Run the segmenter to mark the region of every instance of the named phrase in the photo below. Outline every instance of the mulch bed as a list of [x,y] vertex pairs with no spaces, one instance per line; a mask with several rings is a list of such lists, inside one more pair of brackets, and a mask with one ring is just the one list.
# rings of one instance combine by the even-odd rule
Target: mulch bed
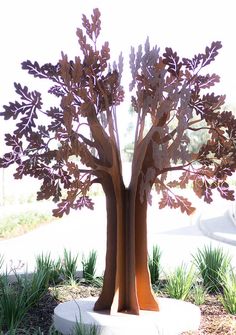
[[[47,335],[52,322],[53,312],[58,303],[74,299],[83,298],[91,296],[97,296],[101,293],[99,288],[82,285],[68,286],[63,285],[54,288],[50,288],[49,292],[45,295],[38,305],[30,310],[22,326],[28,329],[34,329],[40,326],[41,330]],[[199,330],[196,332],[186,332],[181,335],[206,335],[210,334],[219,335],[236,335],[236,317],[229,314],[225,311],[218,297],[214,295],[207,295],[205,303],[200,306],[202,318]]]

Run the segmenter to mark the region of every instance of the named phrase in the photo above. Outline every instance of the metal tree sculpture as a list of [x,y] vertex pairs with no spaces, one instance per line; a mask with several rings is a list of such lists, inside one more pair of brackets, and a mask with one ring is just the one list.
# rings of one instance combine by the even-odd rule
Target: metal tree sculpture
[[[18,120],[13,133],[4,135],[6,144],[12,149],[0,159],[0,167],[6,168],[13,163],[17,165],[14,177],[20,180],[25,174],[43,181],[37,196],[38,200],[51,198],[59,204],[52,214],[58,217],[68,214],[71,209],[79,209],[85,206],[93,210],[93,204],[87,193],[93,183],[100,183],[106,196],[107,223],[107,251],[103,290],[95,305],[95,310],[109,309],[112,314],[121,311],[138,314],[140,309],[155,311],[159,309],[157,301],[152,291],[147,263],[147,206],[150,201],[150,191],[154,187],[163,195],[158,207],[180,208],[182,212],[189,214],[194,210],[189,200],[173,192],[176,187],[185,188],[188,183],[193,184],[193,191],[208,203],[212,202],[212,190],[217,189],[222,197],[229,200],[234,200],[234,196],[225,180],[235,171],[236,143],[236,121],[231,111],[219,111],[226,97],[209,93],[209,89],[220,79],[216,74],[200,75],[200,71],[214,60],[221,46],[221,42],[214,42],[201,54],[195,55],[193,59],[181,58],[168,47],[161,57],[157,47],[151,48],[147,39],[144,49],[140,46],[137,52],[131,48],[130,65],[133,79],[129,89],[136,90],[131,102],[137,116],[131,180],[129,187],[125,187],[122,176],[122,169],[115,107],[123,101],[124,93],[121,85],[122,57],[112,68],[109,64],[110,52],[107,41],[98,50],[97,41],[101,28],[100,11],[95,8],[90,21],[84,14],[82,18],[83,29],[77,29],[78,42],[83,56],[69,61],[64,53],[56,66],[49,63],[41,66],[28,60],[22,63],[22,68],[35,77],[52,80],[53,84],[49,92],[60,99],[60,105],[47,109],[43,108],[41,94],[15,83],[16,92],[20,97],[20,101],[12,102],[3,107],[2,117],[6,120]],[[191,152],[189,145],[192,134],[203,129],[207,132],[209,139],[201,146],[198,152]],[[182,171],[179,180],[168,181],[167,176],[170,171]]]

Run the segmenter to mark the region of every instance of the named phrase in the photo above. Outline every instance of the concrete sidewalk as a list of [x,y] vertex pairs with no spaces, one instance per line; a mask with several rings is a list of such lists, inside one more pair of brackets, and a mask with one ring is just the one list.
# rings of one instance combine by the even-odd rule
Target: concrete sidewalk
[[[149,208],[148,213],[148,238],[149,248],[151,251],[152,245],[159,245],[162,252],[161,264],[164,271],[166,272],[181,264],[181,262],[189,263],[197,249],[210,244],[221,247],[232,256],[232,265],[236,267],[236,227],[233,223],[231,215],[230,215],[232,203],[219,199],[210,205],[204,204],[198,205],[198,209],[192,218],[175,210],[165,209],[159,210],[156,204]],[[64,248],[78,254],[80,260],[83,254],[87,255],[89,251],[93,249],[97,250],[98,254],[97,275],[102,274],[104,267],[106,244],[106,215],[104,198],[100,197],[96,201],[95,211],[85,209],[81,211],[72,213],[69,216],[40,227],[31,232],[21,236],[7,240],[0,241],[0,254],[4,255],[5,259],[5,265],[9,267],[11,260],[15,266],[20,260],[26,265],[18,272],[33,271],[35,267],[35,256],[44,253],[50,253],[53,258],[63,255]]]

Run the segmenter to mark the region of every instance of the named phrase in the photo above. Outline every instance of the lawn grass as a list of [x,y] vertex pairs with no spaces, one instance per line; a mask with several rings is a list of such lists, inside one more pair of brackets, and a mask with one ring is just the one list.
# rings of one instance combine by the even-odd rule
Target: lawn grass
[[40,225],[51,222],[54,219],[49,211],[42,212],[44,211],[29,210],[29,211],[11,214],[0,217],[0,239],[6,239],[18,236],[23,234],[34,229]]

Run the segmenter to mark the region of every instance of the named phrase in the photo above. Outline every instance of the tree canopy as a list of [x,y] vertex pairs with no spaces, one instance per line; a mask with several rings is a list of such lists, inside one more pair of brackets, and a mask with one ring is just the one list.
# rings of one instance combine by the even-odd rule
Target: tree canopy
[[[5,121],[12,119],[16,124],[13,133],[5,133],[5,143],[11,150],[0,158],[0,167],[5,168],[12,164],[16,164],[15,179],[21,179],[25,174],[43,181],[41,187],[37,194],[37,200],[52,198],[58,205],[53,214],[59,217],[73,209],[80,209],[84,206],[93,209],[93,203],[88,194],[91,184],[103,182],[104,175],[112,175],[122,171],[116,108],[124,100],[124,92],[121,82],[123,67],[123,56],[111,65],[109,43],[105,41],[99,49],[97,42],[101,31],[100,11],[95,8],[90,20],[83,14],[82,21],[83,28],[78,28],[76,33],[82,54],[70,61],[64,52],[56,65],[49,63],[41,65],[36,61],[25,60],[22,64],[22,69],[37,78],[50,80],[52,84],[49,93],[56,97],[60,104],[45,110],[40,91],[31,91],[19,83],[14,83],[15,90],[20,99],[3,106],[1,114]],[[188,183],[192,183],[195,194],[209,203],[212,201],[212,192],[215,188],[224,199],[234,200],[233,190],[229,189],[227,179],[235,170],[236,119],[231,111],[221,111],[225,100],[225,95],[215,95],[210,89],[220,80],[217,74],[202,74],[207,66],[214,61],[222,44],[218,41],[214,42],[202,52],[190,58],[181,58],[170,48],[166,48],[162,55],[158,46],[151,47],[148,39],[143,47],[131,48],[130,59],[130,66],[132,78],[129,89],[133,91],[132,106],[136,113],[136,124],[132,172],[138,169],[141,180],[140,198],[150,200],[150,190],[154,184],[157,191],[163,193],[158,207],[180,208],[182,212],[191,213],[194,209],[189,201],[173,191],[176,187],[185,188]],[[191,135],[203,129],[207,130],[208,138],[196,153],[190,150]],[[167,176],[169,171],[181,171],[179,180],[168,181]]]

